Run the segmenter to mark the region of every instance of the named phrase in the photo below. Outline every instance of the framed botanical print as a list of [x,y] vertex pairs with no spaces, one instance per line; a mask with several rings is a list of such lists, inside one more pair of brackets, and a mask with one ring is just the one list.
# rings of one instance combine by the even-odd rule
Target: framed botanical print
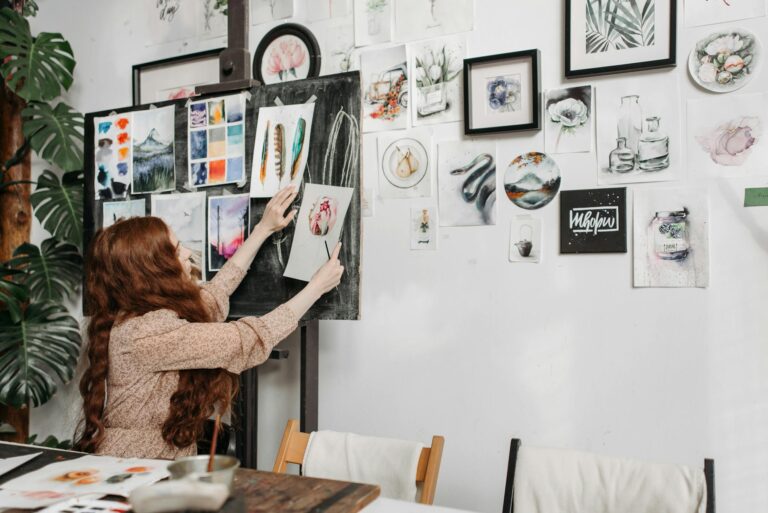
[[675,66],[676,38],[676,0],[565,0],[566,9],[565,22],[565,76],[569,78]]
[[538,49],[532,49],[517,52],[464,59],[464,112],[465,134],[476,134],[528,130],[541,130],[540,88],[540,53]]
[[287,23],[278,26],[268,32],[258,44],[253,61],[253,77],[266,85],[317,77],[321,68],[321,51],[317,40],[311,31],[302,25],[291,23]]
[[196,86],[211,84],[219,82],[219,54],[225,49],[220,48],[211,50],[134,65],[132,69],[132,106],[177,99],[193,96]]

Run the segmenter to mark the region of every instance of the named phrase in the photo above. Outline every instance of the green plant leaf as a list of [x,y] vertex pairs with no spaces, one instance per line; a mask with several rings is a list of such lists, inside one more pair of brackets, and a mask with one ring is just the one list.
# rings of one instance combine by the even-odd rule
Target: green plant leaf
[[23,134],[28,138],[30,146],[37,154],[50,163],[59,167],[66,171],[81,169],[83,164],[83,131],[84,123],[82,114],[62,102],[58,103],[54,109],[46,103],[32,102],[22,111],[23,123]]
[[27,286],[33,301],[60,301],[75,294],[81,283],[81,273],[83,261],[77,246],[60,241],[55,238],[50,238],[43,241],[40,247],[27,243],[20,245],[14,252],[13,258],[7,263],[10,267],[26,272],[19,281]]
[[67,439],[62,440],[58,440],[54,435],[50,435],[43,440],[38,442],[37,439],[37,433],[28,437],[27,442],[28,445],[35,445],[37,446],[58,449],[70,450],[72,447],[72,441]]
[[2,267],[0,270],[0,304],[0,308],[6,309],[13,320],[16,322],[22,317],[22,303],[28,300],[29,295],[26,286],[13,278],[24,274],[24,272],[19,270]]
[[74,171],[64,174],[61,180],[51,170],[45,170],[38,180],[35,192],[31,194],[30,199],[36,216],[46,230],[57,238],[70,243],[82,249],[82,229],[84,192],[83,187],[84,180],[82,171]]
[[42,32],[37,37],[33,37],[27,20],[12,9],[5,8],[0,11],[0,73],[12,91],[25,100],[30,101],[49,101],[60,95],[62,88],[67,91],[73,82],[73,72],[76,64],[71,46],[59,33]]
[[0,402],[15,407],[20,407],[31,403],[35,407],[43,404],[51,398],[56,390],[56,379],[65,382],[71,379],[76,365],[81,341],[78,323],[62,306],[51,303],[32,303],[27,308],[22,319],[15,322],[6,311],[0,313]]

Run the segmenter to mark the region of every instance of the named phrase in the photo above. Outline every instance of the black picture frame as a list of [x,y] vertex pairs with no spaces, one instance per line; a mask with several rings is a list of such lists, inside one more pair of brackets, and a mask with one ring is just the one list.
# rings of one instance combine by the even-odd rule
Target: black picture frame
[[137,106],[142,104],[141,100],[141,75],[146,71],[172,67],[176,65],[212,59],[218,59],[219,55],[225,48],[214,49],[157,60],[139,64],[132,65],[132,106]]
[[302,25],[293,23],[284,23],[270,30],[260,41],[257,47],[252,63],[253,78],[257,80],[262,84],[266,84],[261,73],[261,65],[265,52],[271,43],[278,38],[288,35],[292,35],[298,38],[306,45],[309,50],[309,68],[307,77],[299,77],[302,78],[314,78],[319,76],[321,67],[321,52],[319,44],[313,33],[306,27]]
[[[540,51],[536,49],[519,51],[464,59],[463,74],[464,102],[464,133],[468,135],[484,134],[519,131],[541,130],[541,88]],[[493,62],[527,60],[531,61],[531,99],[532,122],[513,125],[505,125],[476,128],[472,126],[472,89],[471,85],[472,67],[478,64],[484,64]]]
[[580,78],[590,76],[605,75],[628,72],[672,67],[676,67],[677,6],[677,0],[661,0],[670,2],[669,39],[668,58],[602,67],[573,69],[571,40],[572,30],[572,0],[564,0],[565,6],[564,27],[565,35],[564,74],[567,79]]

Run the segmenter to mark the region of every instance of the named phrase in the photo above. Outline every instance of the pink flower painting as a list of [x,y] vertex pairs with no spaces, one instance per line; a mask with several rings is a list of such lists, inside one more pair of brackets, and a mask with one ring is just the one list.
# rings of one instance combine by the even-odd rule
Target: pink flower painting
[[298,76],[297,69],[303,66],[307,61],[308,56],[306,48],[300,40],[292,36],[287,36],[276,41],[269,47],[267,59],[267,72],[272,75],[277,75],[280,81],[288,80],[292,78],[304,78]]
[[696,136],[696,140],[705,151],[709,153],[711,160],[717,164],[725,166],[740,166],[744,164],[749,156],[755,144],[759,141],[761,134],[760,120],[755,117],[742,117],[722,124],[705,134]]
[[314,203],[309,215],[310,232],[314,235],[319,236],[325,236],[334,226],[337,219],[338,201],[335,197],[321,196]]

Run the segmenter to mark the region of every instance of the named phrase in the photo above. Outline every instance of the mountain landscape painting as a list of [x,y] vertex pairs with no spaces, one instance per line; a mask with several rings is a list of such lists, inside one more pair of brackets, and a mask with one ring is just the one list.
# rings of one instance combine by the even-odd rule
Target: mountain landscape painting
[[559,168],[554,160],[546,154],[535,152],[530,152],[516,157],[507,168],[504,179],[504,190],[509,200],[519,207],[528,210],[532,210],[540,208],[551,202],[557,194],[560,187],[561,178]]
[[174,130],[174,106],[167,107],[135,112],[133,114],[134,123],[133,138],[133,178],[132,193],[137,194],[142,194],[175,190]]

